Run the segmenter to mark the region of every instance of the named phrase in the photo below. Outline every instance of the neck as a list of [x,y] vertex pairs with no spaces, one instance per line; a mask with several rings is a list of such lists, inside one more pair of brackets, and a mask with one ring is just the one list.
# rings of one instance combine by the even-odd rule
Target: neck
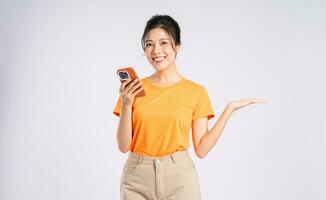
[[166,83],[173,82],[180,80],[180,78],[182,78],[181,74],[178,71],[175,64],[171,65],[173,66],[167,67],[167,68],[163,70],[157,71],[153,74],[151,76],[152,79],[156,82]]

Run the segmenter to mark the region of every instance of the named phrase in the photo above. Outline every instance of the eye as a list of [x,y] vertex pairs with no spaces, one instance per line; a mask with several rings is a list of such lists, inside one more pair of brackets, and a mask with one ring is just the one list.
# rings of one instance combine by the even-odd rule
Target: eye
[[167,42],[162,42],[163,45],[167,45],[169,43]]
[[145,46],[145,47],[149,47],[153,45],[151,43],[147,43]]

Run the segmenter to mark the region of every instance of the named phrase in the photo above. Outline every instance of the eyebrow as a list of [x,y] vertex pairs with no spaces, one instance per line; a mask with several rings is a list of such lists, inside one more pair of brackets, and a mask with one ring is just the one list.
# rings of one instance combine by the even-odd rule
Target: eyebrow
[[[164,40],[169,40],[169,38],[163,38],[159,39],[159,41]],[[153,42],[153,40],[146,40],[145,43],[151,41],[149,42]]]

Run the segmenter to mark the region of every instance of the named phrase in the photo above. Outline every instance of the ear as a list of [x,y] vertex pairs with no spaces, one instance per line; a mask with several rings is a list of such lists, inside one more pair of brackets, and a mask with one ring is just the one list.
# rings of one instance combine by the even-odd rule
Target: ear
[[176,48],[176,53],[180,53],[179,52],[181,48],[181,45],[177,45]]

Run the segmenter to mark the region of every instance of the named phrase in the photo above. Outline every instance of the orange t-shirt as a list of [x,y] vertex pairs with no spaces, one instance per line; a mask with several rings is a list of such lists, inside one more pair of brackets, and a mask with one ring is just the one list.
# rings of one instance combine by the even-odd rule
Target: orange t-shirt
[[[207,92],[204,86],[198,84],[183,77],[182,79],[172,85],[166,86],[158,86],[151,84],[147,77],[139,80],[144,84],[142,84],[145,92],[145,96],[135,98],[132,108],[132,127],[133,133],[130,151],[135,153],[146,156],[161,157],[180,150],[187,150],[189,146],[189,133],[191,126],[193,120],[204,117],[208,117],[208,120],[214,117],[213,109]],[[119,96],[113,112],[116,116],[120,116],[121,102],[121,96]]]

